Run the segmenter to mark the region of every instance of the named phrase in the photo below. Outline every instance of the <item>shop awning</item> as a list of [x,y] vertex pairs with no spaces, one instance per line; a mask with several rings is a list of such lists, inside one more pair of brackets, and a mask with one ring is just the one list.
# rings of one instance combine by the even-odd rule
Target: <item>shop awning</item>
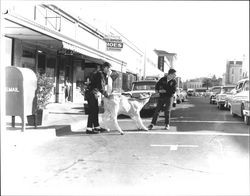
[[55,30],[49,28],[45,26],[39,24],[34,21],[30,20],[19,15],[13,12],[8,12],[3,15],[6,20],[14,23],[33,31],[38,33],[41,37],[43,36],[47,36],[56,40],[62,42],[62,47],[66,49],[74,51],[83,55],[87,58],[89,57],[101,62],[107,61],[108,62],[112,65],[112,69],[119,71],[126,72],[123,68],[127,63],[123,61],[105,53],[94,48],[88,46],[78,41],[66,36]]

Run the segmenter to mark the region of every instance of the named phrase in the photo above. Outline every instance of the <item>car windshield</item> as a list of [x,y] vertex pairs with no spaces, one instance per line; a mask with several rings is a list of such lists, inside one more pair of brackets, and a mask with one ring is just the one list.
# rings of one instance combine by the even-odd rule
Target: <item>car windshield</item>
[[155,84],[157,83],[153,82],[155,83],[151,82],[136,82],[138,83],[134,83],[133,86],[132,90],[136,91],[141,90],[155,90]]
[[229,93],[233,90],[231,89],[234,89],[234,87],[223,87],[222,92],[223,93]]
[[249,81],[246,81],[245,86],[244,84],[244,89],[242,90],[246,91],[249,91]]
[[221,88],[215,88],[211,90],[213,91],[211,92],[216,93],[220,93],[221,92]]

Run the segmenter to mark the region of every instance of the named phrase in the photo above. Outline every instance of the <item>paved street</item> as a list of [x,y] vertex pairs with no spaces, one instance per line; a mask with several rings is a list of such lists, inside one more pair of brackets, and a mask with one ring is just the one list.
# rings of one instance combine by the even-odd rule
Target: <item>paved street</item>
[[[26,194],[39,195],[65,194],[72,195],[76,194],[87,195],[91,194],[100,195],[126,195],[130,194],[153,195],[171,195],[175,194],[190,195],[249,195],[249,126],[245,125],[240,118],[233,118],[229,111],[217,109],[216,105],[210,105],[208,99],[197,97],[192,97],[187,101],[178,105],[172,112],[170,131],[163,130],[163,114],[161,114],[157,125],[150,132],[136,131],[135,126],[129,118],[119,118],[119,124],[125,132],[123,136],[114,131],[97,135],[89,135],[82,133],[80,127],[77,134],[67,135],[48,139],[41,142],[28,141],[24,142],[18,140],[16,145],[8,145],[7,140],[2,154],[2,195],[9,195]],[[148,126],[152,117],[143,117],[144,124]]]

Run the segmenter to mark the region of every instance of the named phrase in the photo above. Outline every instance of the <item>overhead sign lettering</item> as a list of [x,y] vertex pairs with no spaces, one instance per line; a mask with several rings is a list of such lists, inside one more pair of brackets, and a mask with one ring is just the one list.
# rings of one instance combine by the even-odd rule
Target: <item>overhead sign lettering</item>
[[119,49],[123,48],[123,43],[119,42],[107,42],[107,47],[110,48],[115,49]]
[[104,41],[106,41],[107,50],[121,50],[123,47],[123,43],[119,36],[108,36],[110,37],[106,37],[105,36]]

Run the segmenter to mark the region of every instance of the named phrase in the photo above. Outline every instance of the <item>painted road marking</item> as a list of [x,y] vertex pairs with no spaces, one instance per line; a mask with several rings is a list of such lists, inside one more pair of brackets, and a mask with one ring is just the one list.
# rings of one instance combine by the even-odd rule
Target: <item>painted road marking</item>
[[187,147],[190,148],[188,147],[193,148],[198,147],[198,145],[177,145],[179,144],[171,145],[164,145],[152,144],[149,146],[154,147],[170,147],[170,150],[177,150],[179,146],[180,147]]
[[223,124],[227,123],[232,124],[230,123],[237,124],[242,124],[242,122],[238,121],[206,121],[192,120],[194,121],[190,120],[181,120],[177,121],[179,120],[175,120],[170,122],[179,122],[183,123],[181,122],[187,123],[185,122],[198,123],[223,123]]
[[[224,124],[228,123],[229,124],[243,124],[243,122],[239,121],[211,121],[195,120],[171,120],[171,122],[176,123],[220,123]],[[126,122],[127,120],[127,122],[131,122],[131,119],[118,119],[118,121]],[[151,123],[151,119],[144,119],[141,121],[148,122],[150,121]],[[184,118],[186,117],[181,117]]]
[[249,137],[250,135],[250,134],[244,133],[231,133],[215,132],[167,132],[161,131],[163,132],[155,131],[125,131],[125,134],[129,133],[130,134],[143,134],[158,135],[156,134],[163,135],[198,135],[203,136],[201,135],[222,136],[236,136]]

